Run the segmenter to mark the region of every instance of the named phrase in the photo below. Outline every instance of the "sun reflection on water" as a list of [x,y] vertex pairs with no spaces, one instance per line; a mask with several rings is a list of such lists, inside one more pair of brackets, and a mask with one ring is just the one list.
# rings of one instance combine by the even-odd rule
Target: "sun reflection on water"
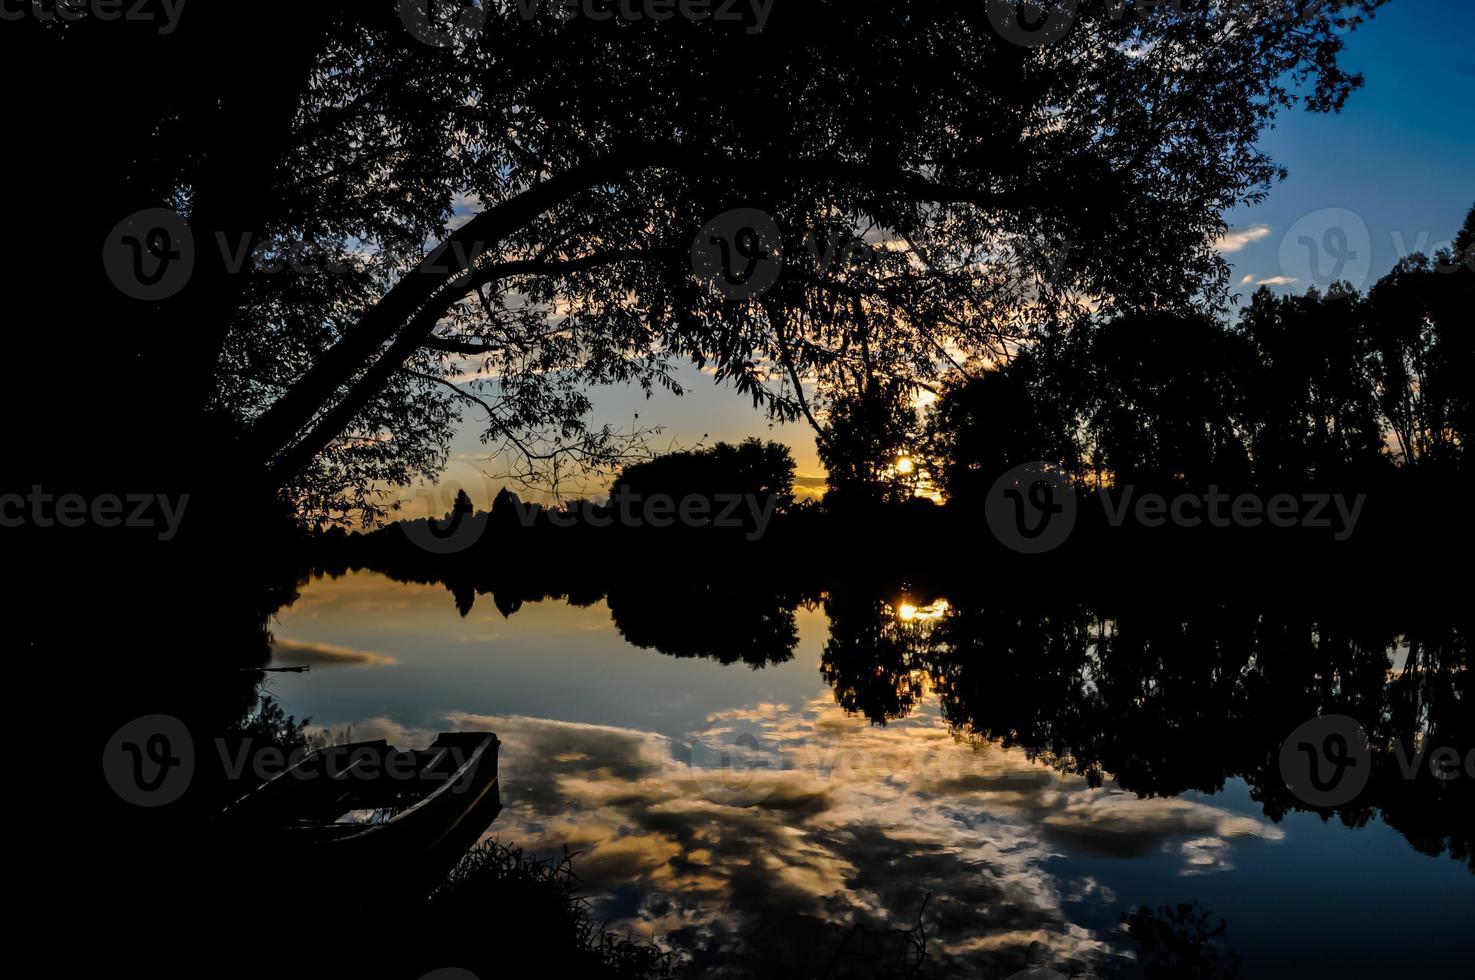
[[907,600],[903,600],[893,606],[894,614],[898,620],[904,623],[923,622],[929,622],[942,619],[950,607],[946,599],[938,599],[930,604],[919,606]]

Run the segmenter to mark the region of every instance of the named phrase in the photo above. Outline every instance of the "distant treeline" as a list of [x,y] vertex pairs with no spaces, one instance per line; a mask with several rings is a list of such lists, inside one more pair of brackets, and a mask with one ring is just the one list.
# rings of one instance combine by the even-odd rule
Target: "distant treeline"
[[[1027,460],[1048,460],[1087,486],[1174,481],[1193,486],[1284,488],[1352,483],[1376,478],[1393,466],[1421,466],[1455,473],[1468,465],[1466,448],[1475,420],[1475,270],[1448,252],[1433,260],[1418,255],[1403,260],[1364,296],[1346,285],[1279,297],[1262,286],[1232,323],[1204,313],[1140,312],[1057,326],[1002,367],[948,390],[930,424],[931,450],[942,489],[952,501],[977,498],[1009,467]],[[1456,246],[1474,261],[1475,213],[1472,209]]]
[[316,567],[371,566],[424,578],[458,567],[478,579],[492,567],[535,578],[545,571],[564,584],[582,555],[598,558],[578,573],[600,589],[623,568],[696,562],[745,569],[766,563],[766,573],[813,586],[815,567],[888,562],[978,575],[980,558],[1016,552],[988,505],[1001,477],[1020,465],[1049,464],[1076,497],[1070,533],[1048,550],[1061,559],[1098,558],[1107,547],[1118,560],[1148,566],[1166,559],[1210,554],[1238,570],[1284,557],[1389,560],[1408,553],[1446,551],[1469,541],[1469,439],[1475,371],[1475,269],[1475,215],[1472,209],[1452,253],[1405,258],[1364,296],[1348,286],[1281,297],[1262,287],[1234,321],[1199,312],[1136,311],[1058,324],[996,369],[952,383],[929,410],[888,411],[885,425],[866,406],[845,405],[833,418],[820,446],[831,487],[823,501],[795,501],[793,458],[785,446],[756,439],[670,454],[624,468],[603,498],[539,506],[503,489],[488,512],[477,512],[464,491],[442,517],[405,520],[364,536],[334,531],[314,537]]

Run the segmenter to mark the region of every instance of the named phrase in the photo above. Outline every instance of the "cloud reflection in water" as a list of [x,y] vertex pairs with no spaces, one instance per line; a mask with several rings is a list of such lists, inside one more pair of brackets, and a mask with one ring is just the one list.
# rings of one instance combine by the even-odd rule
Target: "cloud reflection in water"
[[[799,708],[767,704],[715,715],[693,741],[715,745],[747,732],[771,749],[775,767],[722,774],[704,766],[712,758],[676,740],[644,731],[526,718],[450,713],[450,727],[496,731],[501,739],[503,811],[491,831],[498,839],[540,852],[578,851],[575,867],[611,928],[662,939],[686,950],[700,976],[771,975],[775,963],[797,973],[822,967],[855,920],[879,927],[911,925],[927,895],[928,960],[940,975],[1005,976],[1019,967],[1021,952],[1037,939],[1054,951],[1056,963],[1087,965],[1123,953],[1121,934],[1102,934],[1072,923],[1066,904],[1114,902],[1115,895],[1092,879],[1061,880],[1046,864],[1058,857],[1177,855],[1183,876],[1228,870],[1235,838],[1283,839],[1283,831],[1264,821],[1186,799],[1146,799],[1039,767],[1017,749],[959,743],[931,708],[886,727],[873,727],[821,697]],[[381,720],[355,725],[355,736],[382,735],[406,743],[422,736]],[[745,806],[731,804],[733,785],[746,790]]]

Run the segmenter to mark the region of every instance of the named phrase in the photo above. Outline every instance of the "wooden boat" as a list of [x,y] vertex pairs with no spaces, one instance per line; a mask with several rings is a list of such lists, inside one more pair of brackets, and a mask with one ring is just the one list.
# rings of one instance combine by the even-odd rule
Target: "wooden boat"
[[220,825],[235,848],[258,857],[264,855],[320,865],[324,873],[358,869],[379,877],[397,872],[430,879],[449,870],[501,811],[496,765],[499,740],[491,733],[442,733],[426,750],[397,750],[381,740],[326,747],[310,753],[230,806],[221,816]]

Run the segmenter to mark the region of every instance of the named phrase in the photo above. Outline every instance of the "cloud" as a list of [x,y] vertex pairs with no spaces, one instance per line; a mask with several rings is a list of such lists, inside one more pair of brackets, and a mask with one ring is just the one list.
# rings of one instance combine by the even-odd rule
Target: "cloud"
[[1274,276],[1261,279],[1257,279],[1252,275],[1247,275],[1241,281],[1240,285],[1266,285],[1270,286],[1294,284],[1299,281],[1296,277]]
[[[1139,857],[1161,851],[1179,841],[1187,865],[1200,872],[1227,865],[1205,859],[1205,854],[1223,855],[1231,839],[1251,837],[1274,841],[1283,840],[1284,831],[1261,820],[1231,813],[1208,804],[1179,799],[1143,799],[1118,790],[1104,790],[1097,794],[1082,796],[1043,818],[1043,829],[1047,837],[1077,854],[1123,858]],[[1224,843],[1224,850],[1214,851],[1211,844]]]
[[470,192],[463,192],[456,195],[452,204],[452,217],[448,224],[448,230],[455,231],[462,227],[480,213],[484,208],[484,203],[478,195]]
[[[497,732],[503,810],[489,835],[541,855],[577,850],[576,871],[612,930],[660,939],[682,950],[694,975],[715,969],[763,975],[778,961],[797,974],[820,972],[855,921],[880,929],[913,924],[925,895],[929,959],[941,975],[1006,976],[1030,942],[1043,942],[1057,960],[1107,973],[1127,950],[1119,931],[1086,928],[1071,918],[1085,908],[1118,905],[1112,890],[1091,877],[1057,877],[1060,858],[1070,855],[1176,854],[1181,875],[1228,869],[1236,840],[1281,838],[1278,827],[1201,802],[1140,798],[1035,764],[1020,750],[958,741],[934,708],[880,727],[846,715],[826,693],[804,704],[759,703],[710,716],[701,728],[680,739],[638,729],[462,712],[446,714],[448,728]],[[758,746],[759,767],[727,769],[716,746]],[[381,731],[398,744],[415,734],[381,718],[353,725],[355,733]]]
[[810,475],[800,474],[793,479],[792,484],[796,497],[801,499],[822,497],[828,489],[827,477],[823,475]]
[[1214,243],[1217,251],[1226,254],[1239,252],[1251,244],[1269,237],[1273,233],[1268,225],[1260,224],[1240,229],[1228,230]]
[[302,642],[285,639],[277,639],[273,641],[271,653],[272,663],[288,665],[334,666],[357,665],[386,666],[398,663],[394,657],[374,652],[330,644]]

